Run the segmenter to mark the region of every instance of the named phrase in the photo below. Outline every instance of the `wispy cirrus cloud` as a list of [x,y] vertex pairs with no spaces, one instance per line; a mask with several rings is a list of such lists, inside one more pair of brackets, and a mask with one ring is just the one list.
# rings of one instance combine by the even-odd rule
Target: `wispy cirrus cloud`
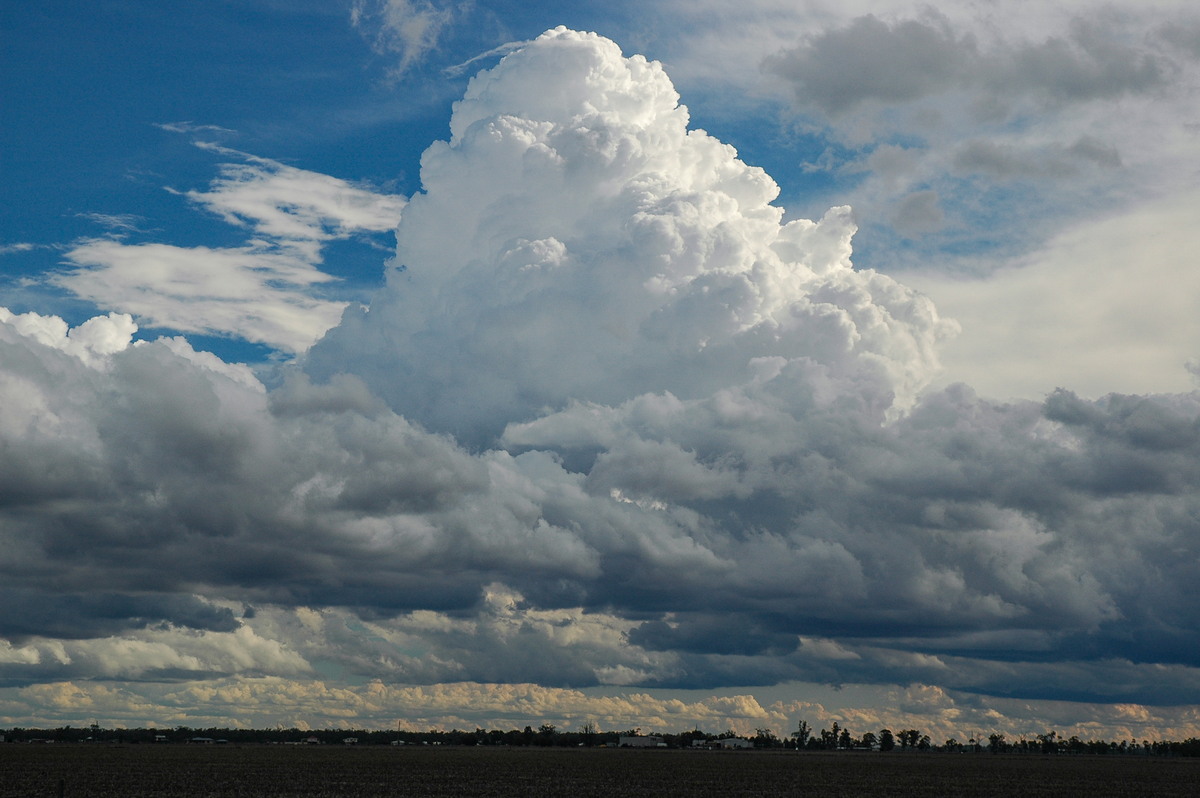
[[397,79],[437,47],[441,33],[454,17],[450,7],[428,0],[356,0],[351,9],[351,24],[369,38],[377,52],[398,57],[398,63],[388,71],[392,79]]
[[[313,290],[337,279],[321,270],[323,245],[335,239],[390,230],[397,224],[406,200],[400,197],[378,193],[338,179],[203,142],[198,146],[241,162],[225,163],[207,191],[188,191],[184,195],[202,209],[211,211],[234,226],[249,227],[255,238],[239,248],[183,247],[160,243],[129,243],[115,237],[77,242],[65,254],[72,267],[53,276],[52,281],[80,298],[136,316],[145,325],[188,332],[236,337],[291,353],[303,351],[338,319],[346,303],[323,298]],[[124,234],[141,232],[132,217],[93,214],[88,217]]]
[[236,131],[221,126],[209,124],[199,124],[189,121],[177,121],[179,122],[157,123],[156,127],[168,132],[190,134],[206,134],[210,135],[217,134],[235,134]]
[[221,155],[238,157],[243,162],[221,164],[219,177],[213,181],[208,191],[188,191],[185,196],[202,207],[217,214],[231,224],[252,226],[254,232],[268,240],[282,244],[316,243],[363,232],[384,232],[393,230],[407,201],[402,197],[378,193],[330,176],[289,166],[276,161],[243,153],[213,144],[199,143],[200,147]]
[[65,254],[74,267],[56,274],[51,280],[80,298],[136,316],[143,325],[192,333],[238,337],[291,353],[302,351],[337,321],[346,303],[321,300],[310,295],[313,287],[336,279],[320,271],[311,260],[315,247],[298,254],[285,248],[251,245],[239,248],[182,247],[166,244],[129,244],[109,239],[95,239],[78,243]]
[[112,231],[120,233],[142,233],[141,225],[145,222],[145,217],[133,214],[108,214],[95,212],[77,214],[77,215]]

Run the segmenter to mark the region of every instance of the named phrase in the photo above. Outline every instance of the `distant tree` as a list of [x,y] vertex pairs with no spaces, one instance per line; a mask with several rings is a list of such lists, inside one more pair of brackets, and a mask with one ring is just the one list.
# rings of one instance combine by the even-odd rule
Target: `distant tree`
[[838,747],[845,750],[848,750],[853,747],[853,740],[848,730],[842,728],[838,740]]
[[873,748],[878,745],[878,738],[873,732],[869,732],[864,733],[861,739],[861,744],[866,747]]
[[797,730],[790,735],[797,741],[797,748],[805,748],[811,734],[811,728],[807,722],[803,719],[799,721]]
[[781,744],[778,738],[771,729],[758,728],[753,742],[756,748],[772,748],[777,747]]
[[879,738],[880,751],[892,751],[895,747],[895,740],[892,730],[884,728],[880,731]]
[[960,744],[954,737],[950,737],[944,742],[943,747],[944,750],[950,752],[958,752],[960,748]]
[[914,748],[918,746],[922,737],[921,732],[915,729],[909,729],[898,732],[898,736],[902,749]]
[[1059,744],[1056,731],[1050,731],[1044,734],[1038,734],[1037,739],[1041,753],[1048,754],[1057,753]]

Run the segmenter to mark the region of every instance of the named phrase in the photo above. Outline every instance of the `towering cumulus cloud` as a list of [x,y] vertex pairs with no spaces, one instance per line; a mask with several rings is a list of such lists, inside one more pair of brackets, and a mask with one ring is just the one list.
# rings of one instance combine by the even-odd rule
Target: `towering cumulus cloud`
[[571,400],[612,405],[648,392],[693,400],[799,368],[819,370],[825,379],[846,381],[879,410],[907,405],[936,363],[934,343],[947,329],[928,301],[883,276],[853,271],[849,259],[854,228],[848,208],[834,208],[818,224],[802,219],[782,224],[783,209],[770,205],[779,189],[762,170],[740,162],[732,148],[697,130],[688,131],[688,113],[659,64],[622,56],[616,44],[592,34],[553,30],[473,80],[451,119],[452,139],[429,147],[421,163],[424,192],[413,198],[399,225],[396,267],[369,310],[353,311],[310,353],[305,370],[319,378],[346,369],[363,377],[397,411],[476,446],[491,443],[507,423],[528,421],[545,408],[560,410]]
[[[335,703],[359,721],[391,722],[424,693],[392,686],[457,683],[446,695],[487,696],[489,724],[524,716],[571,717],[552,688],[621,685],[706,688],[796,681],[929,685],[966,694],[1168,704],[1200,703],[1197,605],[1185,598],[1200,578],[1200,397],[1078,397],[1061,390],[1040,403],[995,404],[961,386],[925,394],[939,339],[954,331],[927,300],[888,277],[852,268],[850,211],[785,223],[772,180],[689,122],[663,69],[595,35],[555,29],[475,78],[453,113],[450,141],[432,144],[422,160],[423,190],[404,206],[387,283],[366,308],[354,308],[268,390],[249,372],[170,338],[130,345],[132,321],[112,314],[75,329],[37,314],[0,316],[0,680],[60,696],[69,680],[112,680],[143,713],[237,716],[242,722],[336,722]],[[978,722],[1015,730],[980,697]],[[606,717],[612,723],[636,721],[636,708]]]

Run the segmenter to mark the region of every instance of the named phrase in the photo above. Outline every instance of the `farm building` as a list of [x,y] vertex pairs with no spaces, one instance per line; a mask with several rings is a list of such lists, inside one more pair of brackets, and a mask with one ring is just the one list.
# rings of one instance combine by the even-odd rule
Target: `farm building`
[[656,736],[619,736],[618,747],[652,748],[667,747],[662,737]]
[[746,749],[753,748],[753,744],[752,741],[740,738],[727,738],[719,741],[722,749]]
[[692,748],[701,748],[710,750],[723,749],[749,749],[754,747],[752,741],[740,738],[724,738],[711,740],[697,739],[692,741]]

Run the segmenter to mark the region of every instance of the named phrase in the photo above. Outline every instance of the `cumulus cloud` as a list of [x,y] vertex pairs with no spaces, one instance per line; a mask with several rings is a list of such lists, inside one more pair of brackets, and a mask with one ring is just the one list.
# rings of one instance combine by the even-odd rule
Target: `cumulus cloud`
[[733,149],[687,126],[688,114],[660,66],[636,56],[625,60],[611,41],[559,31],[473,79],[451,120],[452,140],[434,144],[423,157],[423,192],[412,199],[398,229],[397,265],[368,312],[354,310],[307,355],[305,369],[316,377],[352,370],[405,416],[478,445],[542,408],[559,409],[567,400],[614,402],[652,390],[690,399],[754,377],[753,363],[771,358],[816,360],[837,374],[879,374],[880,402],[904,406],[936,368],[935,342],[951,329],[924,299],[882,275],[852,270],[849,260],[854,224],[847,209],[833,209],[822,220],[782,222],[783,210],[770,204],[779,189],[762,170],[739,162]]
[[18,334],[35,340],[42,345],[68,353],[91,365],[104,362],[105,356],[121,351],[128,347],[137,328],[129,314],[110,313],[105,316],[94,317],[71,329],[64,320],[56,316],[45,316],[32,312],[14,314],[6,308],[0,307],[0,322],[7,325]]
[[[661,67],[598,36],[556,28],[473,79],[451,120],[451,139],[431,145],[422,162],[423,189],[403,209],[388,284],[267,385],[176,338],[129,345],[129,317],[102,317],[85,336],[43,317],[0,316],[0,534],[2,583],[25,601],[44,600],[41,621],[7,631],[0,679],[67,696],[86,675],[157,681],[129,700],[186,713],[354,725],[366,719],[508,723],[513,713],[442,711],[470,695],[550,716],[698,722],[776,723],[795,710],[730,697],[661,707],[634,689],[707,689],[813,681],[835,684],[938,685],[929,716],[970,695],[1170,705],[1200,702],[1197,609],[1185,599],[1198,578],[1194,520],[1200,509],[1200,397],[1051,394],[1043,401],[992,402],[960,384],[933,391],[938,346],[955,331],[924,295],[851,262],[854,223],[848,208],[787,222],[772,179],[711,136],[688,128],[688,113]],[[228,174],[235,201],[200,199],[283,240],[292,228],[329,230],[362,210],[314,201],[280,214],[271,176]],[[577,691],[629,690],[627,711]],[[333,686],[308,678],[327,664],[346,677]],[[83,593],[108,599],[80,607]]]

